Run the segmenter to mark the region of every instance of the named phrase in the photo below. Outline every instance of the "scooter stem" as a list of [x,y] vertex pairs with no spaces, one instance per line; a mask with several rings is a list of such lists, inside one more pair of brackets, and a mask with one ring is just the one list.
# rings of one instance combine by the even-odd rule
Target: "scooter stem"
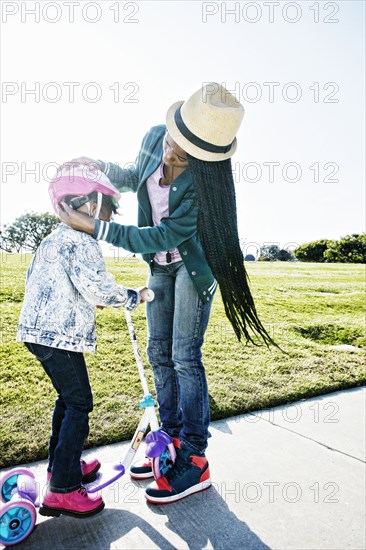
[[125,310],[125,315],[130,337],[138,369],[143,390],[144,396],[148,396],[150,394],[145,374],[141,357],[135,332],[133,325],[130,311]]

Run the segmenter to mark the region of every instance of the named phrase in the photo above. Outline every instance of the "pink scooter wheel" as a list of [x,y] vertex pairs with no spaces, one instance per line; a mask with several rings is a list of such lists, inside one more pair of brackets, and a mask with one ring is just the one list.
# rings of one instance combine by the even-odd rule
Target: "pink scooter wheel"
[[34,528],[36,521],[36,510],[32,503],[15,498],[14,501],[8,502],[1,508],[0,521],[0,542],[6,546],[12,546],[22,541],[30,535]]

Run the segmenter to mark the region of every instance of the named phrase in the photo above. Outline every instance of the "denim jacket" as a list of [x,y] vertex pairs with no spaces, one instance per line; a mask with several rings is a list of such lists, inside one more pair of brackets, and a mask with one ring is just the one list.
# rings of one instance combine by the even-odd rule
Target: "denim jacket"
[[44,239],[35,254],[27,272],[25,295],[16,338],[19,341],[34,343],[76,352],[94,352],[96,348],[96,305],[134,308],[137,301],[137,293],[116,284],[113,276],[107,273],[100,245],[89,235],[76,231],[61,223],[49,236]]
[[128,169],[122,169],[116,164],[101,162],[101,168],[112,182],[121,192],[132,191],[137,193],[138,205],[138,226],[129,226],[97,220],[95,225],[94,238],[104,240],[114,245],[135,253],[141,253],[143,258],[150,266],[153,274],[153,258],[156,252],[177,248],[200,297],[202,301],[209,302],[213,297],[216,289],[217,283],[207,262],[197,234],[197,224],[198,208],[191,173],[189,167],[171,183],[169,194],[169,216],[162,219],[158,227],[153,224],[151,207],[147,190],[146,181],[157,168],[161,162],[163,153],[163,140],[166,128],[163,124],[152,128],[144,137],[135,167]]

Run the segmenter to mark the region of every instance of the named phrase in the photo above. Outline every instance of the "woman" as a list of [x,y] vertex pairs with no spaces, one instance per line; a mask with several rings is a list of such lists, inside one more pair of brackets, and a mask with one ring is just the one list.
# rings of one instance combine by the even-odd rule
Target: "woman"
[[[120,191],[136,191],[138,200],[138,226],[127,226],[88,219],[66,207],[60,219],[74,228],[135,253],[140,253],[150,266],[149,286],[155,293],[155,300],[147,304],[148,338],[148,359],[152,365],[162,427],[173,438],[178,458],[167,474],[147,487],[145,495],[150,502],[173,502],[210,486],[210,476],[205,451],[207,446],[209,419],[208,391],[201,350],[217,283],[220,287],[226,314],[239,340],[243,337],[255,343],[260,336],[267,345],[273,342],[259,320],[249,288],[238,236],[234,185],[230,159],[237,147],[236,136],[244,114],[244,109],[234,96],[219,84],[211,83],[202,87],[186,101],[173,104],[167,112],[166,125],[153,127],[145,136],[134,169],[124,170],[116,165],[83,157],[72,161],[78,163],[96,162]],[[131,467],[132,477],[152,477],[151,464],[145,460]]]

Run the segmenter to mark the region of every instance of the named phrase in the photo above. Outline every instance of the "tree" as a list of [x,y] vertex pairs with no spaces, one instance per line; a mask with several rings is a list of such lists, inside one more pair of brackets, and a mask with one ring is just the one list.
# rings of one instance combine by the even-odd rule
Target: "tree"
[[281,249],[279,252],[278,256],[278,260],[281,261],[293,261],[294,259],[293,255],[287,250],[285,249]]
[[255,256],[252,254],[247,254],[244,259],[244,261],[255,261]]
[[310,262],[325,262],[324,252],[326,251],[329,245],[332,241],[324,239],[311,242],[301,245],[294,250],[294,254],[297,259],[301,261]]
[[262,261],[273,261],[277,260],[279,255],[280,249],[278,245],[265,245],[260,247],[260,255],[259,260]]
[[339,240],[328,240],[324,239],[304,244],[297,248],[294,252],[297,259],[301,261],[312,262],[337,262],[360,263],[366,263],[366,233],[361,234],[354,234],[343,237]]
[[293,261],[293,256],[289,251],[285,249],[280,249],[278,245],[265,245],[260,248],[260,254],[259,261]]
[[366,263],[366,233],[362,234],[354,234],[343,237],[340,241],[333,241],[324,253],[325,262],[339,262],[362,263]]
[[0,248],[8,252],[18,252],[23,249],[33,252],[37,249],[43,239],[55,229],[60,222],[57,216],[49,213],[26,213],[18,218],[11,224],[7,226],[1,231]]

